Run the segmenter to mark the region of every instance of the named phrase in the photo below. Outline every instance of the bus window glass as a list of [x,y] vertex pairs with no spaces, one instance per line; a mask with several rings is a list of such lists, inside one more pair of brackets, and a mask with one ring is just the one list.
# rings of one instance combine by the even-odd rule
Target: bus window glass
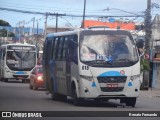
[[23,69],[30,70],[35,66],[36,62],[36,54],[35,52],[23,51],[8,51],[7,54],[6,58],[6,62],[9,68],[13,70],[18,70]]
[[[111,61],[111,59],[114,63],[114,61],[118,61],[125,62],[128,60],[133,62],[138,61],[138,55],[136,51],[135,44],[134,46],[132,39],[131,41],[127,35],[86,35],[83,40],[81,44],[80,53],[80,59],[85,62],[86,61],[95,61],[93,62],[102,61]],[[125,58],[126,60],[124,60]],[[122,60],[123,58],[123,61]]]
[[58,60],[61,60],[62,58],[63,46],[64,42],[64,38],[62,37],[61,37],[59,42],[58,53]]
[[57,38],[53,38],[53,43],[54,43],[52,47],[52,55],[53,53],[52,58],[55,59],[56,49],[57,42]]
[[62,55],[62,60],[66,60],[66,53],[67,47],[68,37],[65,37],[64,42]]
[[59,37],[55,38],[55,42],[54,51],[55,59],[59,58],[58,57],[58,52],[59,42],[59,38],[57,38]]
[[74,36],[70,36],[70,47],[69,45],[70,50],[71,54],[70,52],[71,56],[71,59],[75,62],[77,63],[78,61],[78,51],[77,47],[78,49],[77,37],[75,34]]

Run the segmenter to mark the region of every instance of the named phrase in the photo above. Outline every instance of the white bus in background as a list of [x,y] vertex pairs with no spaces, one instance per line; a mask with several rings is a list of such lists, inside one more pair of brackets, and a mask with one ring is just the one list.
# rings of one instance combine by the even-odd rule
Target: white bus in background
[[14,79],[18,80],[21,79],[23,83],[24,82],[30,79],[29,78],[29,77],[32,70],[36,65],[37,63],[37,57],[36,46],[34,45],[24,44],[17,43],[13,44],[5,44],[0,46],[0,80],[3,81],[7,82],[9,78],[10,79]]
[[136,100],[139,95],[141,82],[140,77],[140,60],[137,48],[130,32],[122,30],[114,30],[106,29],[108,30],[88,29],[81,29],[77,30],[62,32],[58,33],[48,34],[45,41],[43,53],[43,61],[44,79],[47,89],[51,94],[52,100],[66,99],[68,96],[73,97],[75,105],[79,105],[83,99],[93,99],[97,101],[106,101],[110,99],[120,99],[120,103],[126,103],[126,105],[134,107],[136,103]]

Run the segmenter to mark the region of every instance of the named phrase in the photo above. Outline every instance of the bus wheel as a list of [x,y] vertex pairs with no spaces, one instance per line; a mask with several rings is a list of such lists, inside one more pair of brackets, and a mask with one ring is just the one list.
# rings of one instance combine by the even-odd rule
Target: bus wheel
[[76,89],[74,89],[73,92],[73,104],[77,106],[83,105],[82,104],[83,99],[82,98],[78,98],[77,96]]
[[136,97],[132,97],[134,98],[126,98],[126,106],[129,106],[134,107],[136,103]]

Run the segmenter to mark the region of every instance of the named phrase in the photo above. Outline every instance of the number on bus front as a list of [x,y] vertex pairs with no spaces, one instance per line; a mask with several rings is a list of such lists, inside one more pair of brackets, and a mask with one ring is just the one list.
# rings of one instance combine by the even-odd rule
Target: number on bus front
[[89,66],[82,66],[82,70],[89,70]]

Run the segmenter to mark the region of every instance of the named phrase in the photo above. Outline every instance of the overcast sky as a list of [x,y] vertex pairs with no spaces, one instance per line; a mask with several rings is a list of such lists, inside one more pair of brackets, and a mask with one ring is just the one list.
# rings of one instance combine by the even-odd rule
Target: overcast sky
[[[66,13],[64,14],[82,15],[83,13],[84,0],[0,0],[0,7],[3,8],[10,8],[18,10],[23,10],[41,12],[59,13],[61,14]],[[128,13],[126,13],[129,12],[137,14],[141,14],[146,10],[147,4],[147,0],[86,0],[86,15],[116,15],[114,16],[123,15],[132,15]],[[20,13],[13,12],[0,10],[0,19],[2,19],[10,23],[13,27],[17,26],[17,22],[25,20],[26,24],[24,25],[27,27],[31,27],[33,23],[31,20],[34,16],[37,21],[39,21],[39,25],[40,27],[44,27],[44,21],[45,16],[41,15],[37,15]],[[67,24],[71,24],[74,26],[80,26],[82,19],[83,18],[67,17],[62,17],[64,18],[59,18],[59,26],[64,26]],[[55,25],[55,17],[50,16],[48,19],[48,25],[56,26]],[[153,7],[152,12],[153,17],[154,15],[159,13],[160,15],[160,8],[154,8]],[[122,11],[113,9],[108,11],[102,11],[107,8],[109,7],[110,8],[114,8],[124,10],[128,12],[122,12]],[[152,3],[156,3],[160,5],[160,0],[152,0]],[[136,18],[137,21],[143,21],[143,18]],[[92,18],[85,18],[88,19],[98,19],[96,18],[90,17]],[[131,19],[135,19],[133,18],[128,18]]]

